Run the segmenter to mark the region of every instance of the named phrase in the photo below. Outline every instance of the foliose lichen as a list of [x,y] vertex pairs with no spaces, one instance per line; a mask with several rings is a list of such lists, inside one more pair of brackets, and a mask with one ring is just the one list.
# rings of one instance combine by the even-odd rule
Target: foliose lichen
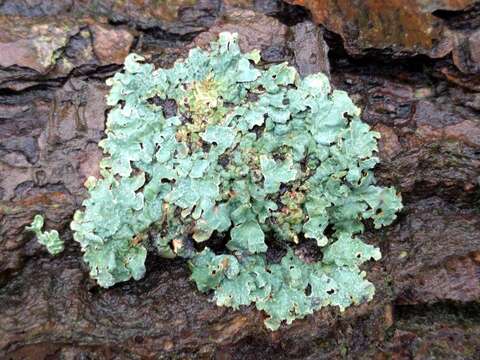
[[58,231],[54,230],[47,231],[43,232],[42,230],[44,223],[44,218],[40,215],[36,215],[33,220],[30,226],[24,228],[28,231],[34,232],[39,243],[45,246],[48,252],[53,255],[56,255],[60,253],[64,250],[64,243],[59,236]]
[[[189,259],[193,279],[201,292],[212,291],[216,304],[235,308],[253,303],[267,314],[266,327],[276,330],[284,320],[289,323],[328,305],[338,305],[340,309],[372,299],[375,290],[360,267],[366,260],[381,258],[380,250],[363,242],[356,236],[364,230],[363,220],[371,219],[376,228],[390,224],[403,205],[394,188],[376,186],[372,170],[379,160],[376,156],[378,135],[360,120],[360,112],[345,92],[331,89],[327,76],[315,73],[301,80],[296,70],[285,63],[260,67],[258,51],[242,54],[239,48],[236,34],[222,33],[217,41],[211,43],[210,50],[192,49],[186,59],[178,61],[169,69],[156,69],[134,53],[126,58],[124,69],[107,82],[112,87],[107,101],[112,108],[108,115],[106,138],[99,143],[106,156],[101,162],[101,179],[89,178],[86,185],[90,194],[71,224],[75,240],[80,243],[91,276],[103,287],[144,276],[147,248],[152,242],[161,255],[167,257],[183,256]],[[306,262],[294,253],[295,247],[312,240],[322,252],[322,259]],[[225,233],[225,249],[214,251],[201,243]],[[267,250],[274,245],[287,249],[280,262],[267,261]]]

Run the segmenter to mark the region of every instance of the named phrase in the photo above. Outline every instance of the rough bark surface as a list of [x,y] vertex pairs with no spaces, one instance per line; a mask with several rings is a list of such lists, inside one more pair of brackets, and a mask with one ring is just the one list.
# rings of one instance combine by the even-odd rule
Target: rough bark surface
[[[159,1],[33,0],[0,0],[0,359],[155,359],[159,358],[272,359],[479,359],[480,343],[480,3],[468,0],[365,2],[352,1],[288,1],[312,10],[274,0],[189,0]],[[67,224],[87,194],[82,185],[88,175],[97,175],[101,152],[96,145],[104,134],[106,79],[114,73],[131,50],[160,66],[168,66],[194,46],[204,46],[221,31],[238,31],[242,49],[260,48],[264,63],[291,62],[303,73],[329,71],[334,86],[347,90],[363,110],[363,119],[383,135],[380,144],[382,162],[375,171],[382,184],[395,186],[402,192],[405,208],[392,226],[380,231],[368,230],[364,236],[382,249],[383,260],[366,267],[377,290],[373,302],[348,309],[344,314],[331,307],[270,333],[262,326],[263,314],[248,306],[238,311],[217,307],[191,283],[185,263],[148,256],[146,278],[104,290],[92,283]],[[66,252],[53,258],[23,229],[37,212],[45,215],[47,228],[58,230],[66,241]],[[406,14],[391,17],[400,5]]]

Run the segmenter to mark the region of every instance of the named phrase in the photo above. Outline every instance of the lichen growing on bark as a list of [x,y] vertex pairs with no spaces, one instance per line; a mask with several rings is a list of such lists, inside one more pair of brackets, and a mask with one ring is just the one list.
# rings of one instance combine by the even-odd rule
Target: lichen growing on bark
[[[390,224],[402,206],[395,189],[376,186],[372,170],[379,160],[376,156],[378,135],[360,120],[360,112],[345,92],[332,89],[325,74],[314,74],[301,79],[295,69],[285,63],[260,68],[258,51],[241,54],[235,34],[223,33],[207,52],[198,48],[191,50],[187,59],[178,62],[170,69],[156,69],[134,53],[127,57],[124,70],[108,81],[111,88],[107,101],[112,108],[108,116],[106,138],[99,143],[106,155],[101,163],[101,178],[87,180],[89,197],[75,214],[71,227],[76,241],[80,243],[92,277],[103,287],[144,276],[148,242],[153,243],[161,255],[168,257],[182,256],[189,259],[193,279],[201,291],[212,291],[217,305],[236,307],[253,303],[268,314],[265,324],[271,329],[277,329],[283,320],[289,323],[327,305],[337,305],[342,309],[371,299],[375,290],[359,267],[363,262],[381,257],[378,249],[361,241],[358,236],[364,229],[363,220],[371,220],[376,228]],[[307,263],[294,254],[293,249],[300,243],[312,239],[322,251],[322,260]],[[279,263],[268,262],[266,255],[270,238],[288,250]],[[222,254],[200,244],[220,233],[225,233],[228,239]],[[175,104],[175,112],[167,111],[166,103]]]

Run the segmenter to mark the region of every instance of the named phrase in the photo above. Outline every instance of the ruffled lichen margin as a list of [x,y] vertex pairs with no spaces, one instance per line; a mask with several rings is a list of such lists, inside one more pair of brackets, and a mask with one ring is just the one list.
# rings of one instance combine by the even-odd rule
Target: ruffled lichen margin
[[[144,276],[147,251],[153,245],[163,257],[181,256],[189,259],[193,279],[201,292],[212,291],[217,305],[236,308],[253,303],[267,314],[266,327],[277,330],[283,320],[289,323],[328,305],[338,305],[340,309],[372,299],[375,289],[358,266],[371,259],[380,260],[380,250],[357,237],[364,230],[363,220],[372,221],[376,228],[390,224],[402,206],[395,189],[376,186],[372,170],[379,160],[376,156],[378,135],[360,120],[360,112],[345,92],[331,89],[327,77],[316,73],[301,80],[296,70],[285,63],[260,67],[258,51],[242,54],[238,46],[236,34],[221,33],[217,42],[211,42],[209,51],[193,48],[186,59],[177,61],[171,69],[156,69],[134,53],[126,58],[124,70],[108,80],[111,90],[106,101],[112,108],[108,115],[106,137],[99,145],[104,151],[100,179],[89,178],[86,184],[90,195],[71,223],[75,241],[80,243],[91,276],[103,287]],[[306,241],[314,241],[323,254],[319,260],[307,262],[295,255],[294,248]],[[286,255],[278,262],[267,261],[268,242],[286,248]],[[225,249],[215,252],[202,243],[221,233],[225,233]]]

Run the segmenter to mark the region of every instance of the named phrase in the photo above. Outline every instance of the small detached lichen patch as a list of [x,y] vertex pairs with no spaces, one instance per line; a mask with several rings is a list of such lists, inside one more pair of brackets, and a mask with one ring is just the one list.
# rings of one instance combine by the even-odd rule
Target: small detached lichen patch
[[36,215],[30,226],[27,226],[26,229],[28,231],[34,232],[36,236],[39,243],[45,246],[48,252],[53,255],[56,255],[60,253],[64,250],[64,242],[60,238],[58,233],[56,230],[52,230],[44,232],[42,230],[44,223],[44,218],[40,215]]
[[[295,69],[285,63],[260,68],[258,51],[241,54],[235,34],[221,33],[217,42],[211,43],[209,51],[197,48],[190,51],[188,58],[178,61],[169,69],[156,69],[134,53],[126,58],[124,70],[107,81],[111,88],[107,101],[112,108],[108,116],[106,136],[100,143],[106,156],[101,163],[101,179],[90,178],[86,184],[90,196],[83,204],[84,208],[76,212],[71,226],[76,241],[80,244],[92,276],[103,288],[144,275],[147,250],[152,242],[163,257],[183,256],[189,259],[193,279],[201,292],[212,292],[217,305],[236,308],[253,303],[267,314],[266,327],[276,330],[283,321],[290,323],[328,305],[336,305],[341,309],[370,300],[375,290],[359,267],[363,262],[381,257],[378,249],[362,242],[358,236],[364,229],[363,220],[372,221],[376,228],[390,224],[402,206],[395,189],[376,185],[372,170],[379,160],[376,156],[378,135],[360,120],[360,112],[345,92],[331,89],[327,76],[318,73],[301,79]],[[304,241],[314,241],[323,255],[318,262],[305,262],[293,252]],[[286,250],[286,254],[278,263],[267,260],[266,252],[272,241]],[[214,251],[201,243],[221,234],[225,235],[225,247]]]

